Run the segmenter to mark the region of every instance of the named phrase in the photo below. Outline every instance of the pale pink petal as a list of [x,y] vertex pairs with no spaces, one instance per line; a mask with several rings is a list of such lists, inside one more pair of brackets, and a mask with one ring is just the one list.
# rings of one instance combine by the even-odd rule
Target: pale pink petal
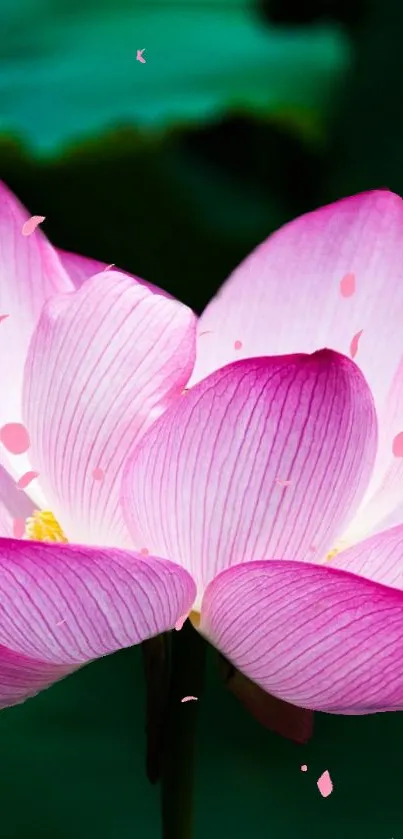
[[403,709],[403,592],[327,566],[273,559],[240,565],[226,570],[214,579],[205,592],[199,629],[234,665],[268,692],[300,707],[340,714],[361,714]]
[[30,498],[20,489],[19,490],[14,480],[7,472],[4,468],[0,466],[0,536],[5,536],[10,537],[14,536],[18,537],[22,536],[25,528],[25,520],[34,513],[34,505]]
[[[146,545],[154,554],[173,558],[189,570],[197,581],[199,598],[206,584],[223,568],[242,562],[273,556],[312,561],[311,545],[315,545],[317,557],[322,557],[331,546],[342,525],[353,513],[363,493],[374,462],[376,446],[376,419],[371,395],[362,375],[352,360],[324,349],[316,354],[242,360],[228,365],[187,392],[148,433],[134,453],[126,471],[123,484],[123,501],[129,526],[136,544]],[[277,475],[286,475],[291,484],[281,490],[275,480]]]
[[196,317],[188,308],[173,300],[153,293],[114,270],[90,278],[74,293],[55,298],[44,310],[30,347],[25,371],[24,406],[26,424],[30,431],[32,465],[40,474],[50,507],[70,541],[98,544],[130,544],[119,504],[121,474],[129,452],[153,421],[180,395],[194,363]]
[[45,221],[45,217],[38,215],[34,215],[27,220],[23,225],[21,231],[23,236],[29,236],[33,234],[37,228],[39,224]]
[[96,549],[82,546],[50,544],[2,539],[0,543],[0,707],[13,704],[89,661],[140,642],[173,628],[179,616],[191,607],[195,593],[195,583],[185,571],[173,563],[149,556],[146,561],[136,554],[116,549]]
[[327,797],[332,793],[333,789],[333,784],[329,774],[328,770],[324,770],[326,771],[322,774],[317,781],[317,786],[322,797]]
[[[24,223],[31,217],[4,184],[0,183],[0,312],[10,315],[1,323],[0,336],[0,358],[4,359],[0,367],[0,427],[10,423],[22,422],[22,405],[21,398],[23,371],[28,345],[44,303],[56,293],[71,290],[72,285],[55,251],[39,228],[31,236],[23,236],[21,231]],[[28,455],[14,456],[0,447],[0,461],[17,479],[30,468]]]
[[[315,351],[325,345],[348,355],[352,337],[362,330],[357,360],[374,394],[377,407],[382,408],[395,371],[403,354],[403,202],[398,196],[385,189],[356,195],[307,214],[286,225],[261,244],[234,272],[207,307],[199,322],[199,332],[212,331],[198,342],[196,367],[191,380],[192,384],[240,355],[235,349],[234,342],[242,342],[241,357]],[[355,293],[346,300],[340,292],[341,281],[351,292],[352,284],[344,279],[349,275],[355,275]]]
[[[61,261],[75,287],[79,288],[88,278],[107,270],[115,267],[115,265],[107,264],[100,261],[62,250],[57,250],[58,254]],[[154,293],[173,299],[169,293],[150,283],[121,269],[117,268],[116,270],[131,278],[134,283],[139,283]]]
[[22,490],[29,486],[33,480],[39,476],[38,472],[31,470],[23,475],[18,481],[16,485],[18,489]]
[[403,525],[399,525],[372,536],[333,557],[330,562],[331,566],[368,578],[383,584],[403,590]]

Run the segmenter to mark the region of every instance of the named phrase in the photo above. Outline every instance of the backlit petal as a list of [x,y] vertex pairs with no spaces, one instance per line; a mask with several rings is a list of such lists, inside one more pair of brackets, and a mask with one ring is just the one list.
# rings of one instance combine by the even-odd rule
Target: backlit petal
[[[90,277],[100,273],[111,267],[105,263],[95,260],[70,252],[57,250],[60,259],[75,287],[78,288]],[[173,297],[164,290],[133,275],[116,267],[116,270],[131,278],[133,282],[139,283],[155,293],[171,298]]]
[[399,525],[377,534],[336,555],[330,562],[331,566],[365,577],[386,585],[395,587],[403,590],[403,525]]
[[76,293],[55,298],[44,310],[30,346],[25,373],[24,404],[26,423],[30,430],[32,465],[41,473],[49,505],[70,541],[98,544],[130,544],[119,506],[120,483],[123,466],[133,446],[151,424],[180,394],[190,374],[194,360],[196,318],[188,308],[173,300],[153,293],[116,271],[96,275],[85,282]]
[[0,466],[0,536],[12,537],[14,533],[14,522],[23,520],[32,515],[34,508],[34,504],[25,492],[17,488],[15,481],[7,472],[4,468]]
[[91,660],[138,643],[174,627],[179,616],[191,609],[196,587],[188,574],[175,564],[150,556],[145,559],[135,554],[116,549],[99,549],[81,546],[49,544],[0,539],[0,707],[16,703]]
[[403,709],[403,592],[330,567],[277,560],[244,564],[224,571],[209,585],[203,600],[200,630],[234,665],[267,691],[282,699],[302,707],[342,714],[361,714]]
[[325,555],[346,519],[353,515],[366,486],[374,461],[376,446],[376,420],[371,394],[360,371],[352,361],[327,349],[314,354],[242,360],[225,367],[188,391],[148,432],[131,458],[123,481],[123,500],[132,536],[156,554],[174,558],[190,571],[198,583],[198,597],[215,574],[232,564],[275,556],[308,561]]

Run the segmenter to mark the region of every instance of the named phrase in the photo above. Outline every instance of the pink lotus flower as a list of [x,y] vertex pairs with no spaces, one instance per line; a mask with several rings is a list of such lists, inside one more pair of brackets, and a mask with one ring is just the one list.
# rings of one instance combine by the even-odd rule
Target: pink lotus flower
[[[19,237],[26,216],[6,192],[2,193],[1,256],[0,314],[11,315],[0,324],[3,359],[12,348],[2,384],[0,423],[24,422],[32,443],[26,455],[10,456],[2,463],[16,478],[29,469],[37,471],[45,501],[33,500],[54,515],[33,520],[27,530],[37,537],[70,540],[67,544],[0,540],[0,704],[13,704],[92,659],[165,631],[192,608],[192,621],[207,638],[248,677],[275,696],[305,708],[355,714],[403,708],[403,677],[400,664],[403,641],[401,461],[395,441],[402,430],[403,204],[388,191],[358,196],[307,215],[279,231],[242,263],[200,319],[198,355],[189,390],[181,394],[193,367],[195,321],[190,311],[164,294],[116,271],[99,273],[103,265],[53,251],[38,229],[30,238]],[[5,471],[1,527],[33,511],[28,495],[12,487]],[[354,362],[344,355],[362,329]],[[354,273],[354,284],[344,282],[354,293],[342,294],[340,283]],[[93,480],[94,469],[102,470],[103,480]],[[338,554],[339,540],[350,547]]]

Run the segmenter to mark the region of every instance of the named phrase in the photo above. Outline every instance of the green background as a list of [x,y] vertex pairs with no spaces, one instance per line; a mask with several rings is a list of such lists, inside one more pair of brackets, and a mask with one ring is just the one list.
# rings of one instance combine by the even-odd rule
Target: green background
[[[238,262],[277,226],[299,213],[357,190],[387,186],[403,194],[403,114],[401,93],[403,78],[403,9],[398,0],[279,2],[253,3],[246,0],[169,3],[48,2],[3,0],[0,12],[0,174],[33,213],[47,216],[43,228],[55,245],[113,263],[163,287],[199,311]],[[195,788],[195,838],[261,839],[403,839],[403,715],[399,713],[352,719],[316,714],[314,739],[306,746],[292,745],[260,727],[221,684],[211,652],[205,694],[200,698]],[[93,839],[160,839],[159,790],[149,785],[144,772],[144,689],[140,650],[131,649],[95,663],[23,705],[0,713],[1,785],[1,839]],[[335,786],[330,798],[321,798],[315,781],[327,768]],[[135,63],[135,51],[145,46],[146,65]]]

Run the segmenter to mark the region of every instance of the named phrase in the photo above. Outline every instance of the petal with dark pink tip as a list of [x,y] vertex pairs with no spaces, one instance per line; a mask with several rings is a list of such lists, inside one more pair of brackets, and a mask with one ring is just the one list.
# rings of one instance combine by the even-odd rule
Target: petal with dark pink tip
[[[196,317],[189,309],[176,301],[153,293],[115,270],[91,277],[74,293],[57,297],[44,309],[30,346],[25,370],[24,393],[24,414],[30,433],[32,466],[40,475],[49,505],[70,541],[125,546],[130,544],[119,503],[121,479],[124,464],[133,447],[152,423],[181,393],[194,364]],[[103,480],[94,480],[94,469],[102,470]]]
[[[219,370],[187,392],[150,430],[133,454],[123,481],[123,501],[132,537],[158,555],[174,558],[190,571],[198,583],[198,595],[216,574],[228,566],[269,556],[284,556],[291,559],[312,560],[312,543],[319,558],[326,553],[346,519],[353,514],[365,489],[374,462],[376,446],[376,418],[371,394],[360,371],[352,361],[331,351],[324,350],[314,354],[241,360]],[[291,481],[285,492],[280,490],[275,480],[277,475],[284,475]]]
[[204,595],[199,630],[213,644],[240,670],[269,693],[300,707],[340,714],[363,714],[403,709],[403,592],[330,567],[278,560],[270,560],[240,565],[224,571],[210,584]]
[[0,707],[16,703],[91,660],[138,643],[173,628],[180,615],[192,607],[196,586],[186,571],[173,563],[150,556],[145,560],[136,554],[116,549],[98,549],[81,546],[50,544],[2,539],[0,543]]

